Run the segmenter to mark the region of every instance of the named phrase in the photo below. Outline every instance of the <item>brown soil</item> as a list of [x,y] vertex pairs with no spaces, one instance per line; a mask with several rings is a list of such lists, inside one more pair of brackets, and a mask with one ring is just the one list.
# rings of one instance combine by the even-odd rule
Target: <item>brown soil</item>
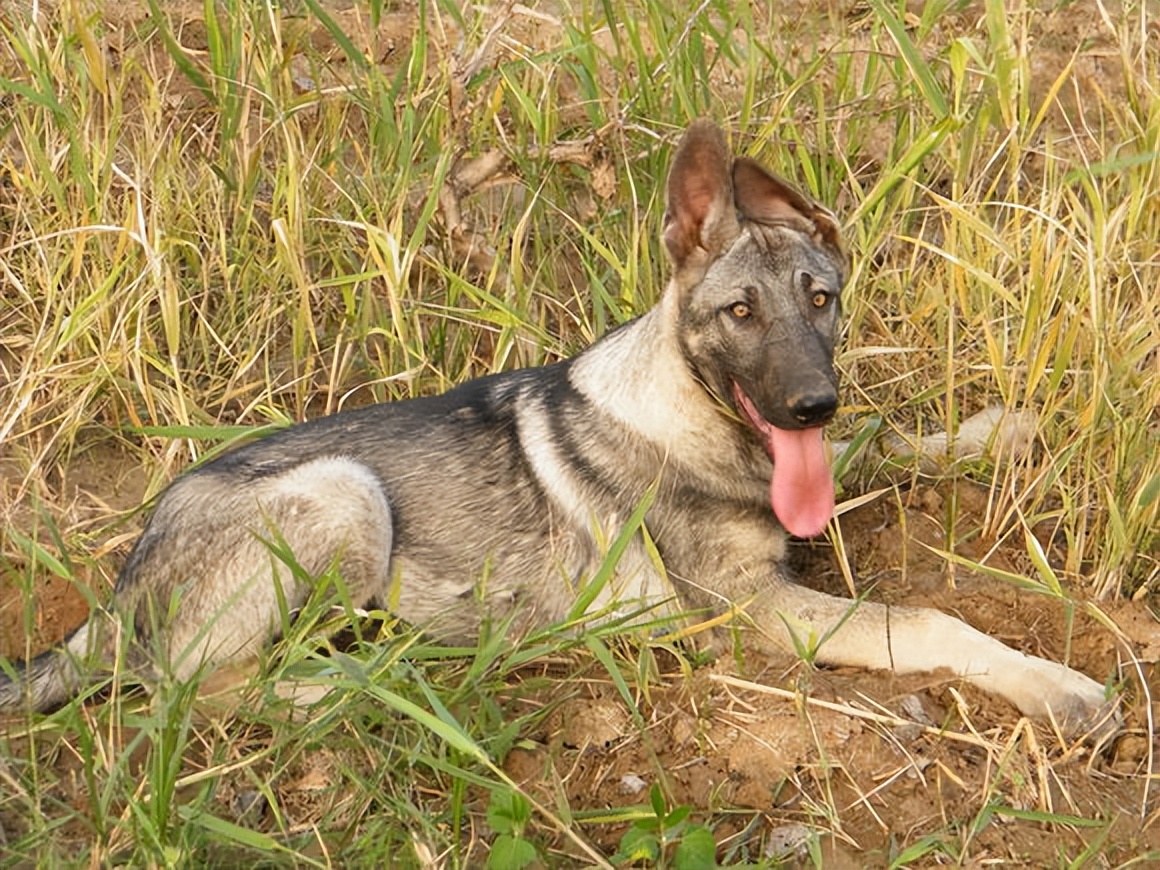
[[[0,656],[17,658],[40,651],[62,640],[85,620],[89,611],[88,594],[107,601],[115,574],[115,565],[106,556],[114,552],[123,557],[139,530],[139,524],[129,520],[122,529],[113,525],[115,516],[138,510],[145,498],[148,481],[140,463],[110,446],[94,448],[56,469],[41,482],[44,492],[60,507],[53,512],[59,524],[67,521],[71,534],[83,534],[91,526],[99,536],[90,553],[69,567],[76,582],[58,576],[50,569],[27,560],[19,565],[12,562],[0,576]],[[0,460],[0,512],[13,527],[42,542],[51,540],[32,505],[33,499],[26,491],[26,482],[9,463]],[[30,585],[34,586],[34,602],[25,593]]]

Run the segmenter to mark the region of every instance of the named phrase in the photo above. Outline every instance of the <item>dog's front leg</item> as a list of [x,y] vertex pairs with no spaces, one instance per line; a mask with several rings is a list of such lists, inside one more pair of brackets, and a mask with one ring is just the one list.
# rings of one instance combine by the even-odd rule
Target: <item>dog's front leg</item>
[[773,589],[747,609],[763,636],[781,649],[813,656],[818,663],[890,670],[899,674],[945,670],[989,692],[1007,699],[1027,716],[1052,717],[1071,731],[1094,724],[1107,702],[1106,690],[1099,683],[1064,665],[1021,653],[944,613],[926,608],[896,607],[829,596],[783,580],[775,580]]

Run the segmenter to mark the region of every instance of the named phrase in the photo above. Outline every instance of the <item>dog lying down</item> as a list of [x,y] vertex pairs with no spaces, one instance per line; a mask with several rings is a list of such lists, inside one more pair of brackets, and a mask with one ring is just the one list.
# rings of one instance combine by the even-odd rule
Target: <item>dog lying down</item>
[[[731,155],[721,129],[703,120],[690,125],[675,152],[668,179],[662,240],[671,264],[671,278],[658,306],[566,361],[472,380],[440,396],[377,405],[304,423],[243,446],[178,478],[165,492],[122,569],[109,610],[94,614],[64,645],[23,665],[17,681],[0,674],[0,711],[63,704],[90,679],[89,660],[110,660],[121,628],[132,628],[131,665],[148,673],[159,652],[178,679],[253,658],[312,592],[310,579],[337,565],[353,606],[385,607],[444,642],[470,643],[485,621],[519,632],[565,618],[607,555],[606,548],[648,493],[652,500],[643,522],[666,570],[660,572],[640,533],[627,545],[613,578],[592,599],[589,610],[676,599],[685,607],[731,614],[758,647],[792,651],[804,639],[821,637],[816,662],[907,673],[943,669],[1011,702],[1024,713],[1083,729],[1109,713],[1102,684],[1066,666],[1016,651],[942,612],[834,598],[794,583],[785,566],[787,533],[807,538],[822,533],[834,513],[834,484],[821,432],[839,404],[833,349],[849,264],[835,216],[748,157]],[[954,449],[975,452],[994,435],[1019,440],[1022,422],[988,413],[963,425]],[[913,445],[922,454],[945,455],[946,438]],[[288,548],[304,574],[272,555],[280,547]],[[886,454],[911,450],[903,441],[882,439]]]

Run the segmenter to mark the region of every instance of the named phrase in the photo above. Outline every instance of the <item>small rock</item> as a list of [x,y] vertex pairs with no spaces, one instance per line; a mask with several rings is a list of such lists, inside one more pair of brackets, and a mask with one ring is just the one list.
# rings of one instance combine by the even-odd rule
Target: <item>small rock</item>
[[639,776],[630,773],[623,776],[620,781],[619,786],[619,790],[622,794],[629,795],[637,795],[647,787],[647,782]]
[[235,820],[252,824],[261,820],[265,813],[267,805],[266,797],[258,790],[245,790],[236,794],[230,802],[232,812]]
[[912,743],[924,734],[924,726],[929,726],[934,723],[926,713],[919,698],[914,693],[901,698],[898,705],[898,712],[900,716],[912,721],[893,726],[892,732],[898,740],[905,744]]
[[1117,773],[1130,774],[1136,772],[1145,761],[1148,753],[1148,741],[1146,737],[1137,735],[1125,735],[1117,742],[1112,767]]
[[910,694],[903,697],[899,700],[898,709],[901,716],[921,725],[928,726],[933,726],[933,721],[927,714],[918,696],[914,694]]
[[805,857],[807,844],[813,833],[811,829],[802,824],[792,823],[777,827],[770,831],[766,841],[765,854],[766,858],[784,859],[796,854],[800,859]]

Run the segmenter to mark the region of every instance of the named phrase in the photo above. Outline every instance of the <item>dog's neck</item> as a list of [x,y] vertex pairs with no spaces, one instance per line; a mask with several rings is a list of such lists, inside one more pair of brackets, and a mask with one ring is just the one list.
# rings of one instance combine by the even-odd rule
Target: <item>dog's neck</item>
[[708,450],[718,449],[736,425],[714,402],[705,402],[706,387],[697,380],[680,351],[676,335],[678,304],[676,289],[670,286],[659,304],[643,316],[599,341],[574,359],[569,375],[573,386],[593,403],[617,420],[662,447],[679,442],[687,448],[691,440],[704,440]]

